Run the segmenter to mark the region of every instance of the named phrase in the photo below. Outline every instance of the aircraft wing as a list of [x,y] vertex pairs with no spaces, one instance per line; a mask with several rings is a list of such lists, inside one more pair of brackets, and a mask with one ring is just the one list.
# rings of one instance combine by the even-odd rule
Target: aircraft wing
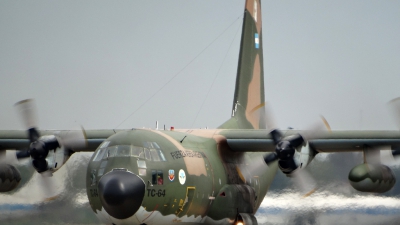
[[[309,144],[318,152],[343,152],[362,151],[364,146],[366,145],[370,147],[389,146],[393,149],[400,147],[400,131],[379,131],[341,131],[321,132],[317,134],[314,134],[313,139],[309,140]],[[220,133],[226,137],[227,143],[233,151],[242,152],[273,152],[275,148],[274,144],[269,134],[266,130],[228,130]],[[305,131],[288,130],[290,131],[282,131],[285,137],[299,133],[301,134]]]
[[[400,147],[400,131],[340,131],[322,132],[314,136],[314,138],[309,140],[309,144],[318,152],[343,152],[362,151],[364,144],[371,147],[380,146],[391,146],[392,149]],[[236,130],[223,130],[218,133],[224,136],[231,150],[238,152],[273,152],[275,148],[274,144],[267,130],[250,130],[238,129]],[[29,141],[27,137],[27,132],[23,130],[0,130],[0,150],[25,149],[29,147]],[[103,130],[85,130],[88,146],[82,151],[94,151],[98,146],[102,142],[107,138],[120,130],[105,129]],[[55,135],[70,132],[67,130],[43,130],[38,132],[42,135]],[[287,137],[299,133],[301,134],[306,131],[287,130],[281,132]]]
[[[0,130],[0,150],[9,150],[16,149],[21,150],[29,148],[29,141],[27,131],[23,130]],[[109,129],[107,130],[85,130],[87,143],[87,147],[82,151],[95,151],[99,144],[103,142],[107,138],[120,130],[113,130]],[[38,132],[42,135],[63,135],[71,130],[43,130]]]

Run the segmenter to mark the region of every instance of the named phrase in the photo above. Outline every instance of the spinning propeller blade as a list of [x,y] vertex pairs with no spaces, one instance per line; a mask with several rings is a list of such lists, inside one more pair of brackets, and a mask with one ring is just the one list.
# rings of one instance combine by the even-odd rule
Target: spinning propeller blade
[[32,160],[32,164],[36,170],[40,173],[50,170],[47,159],[46,158],[49,152],[53,150],[55,152],[58,148],[62,148],[66,151],[80,149],[84,149],[87,145],[86,136],[85,132],[83,128],[81,130],[61,132],[55,135],[49,135],[41,136],[37,129],[37,119],[36,106],[33,99],[27,99],[16,103],[15,106],[28,133],[30,144],[29,148],[25,150],[18,151],[16,154],[17,159],[21,159],[30,157]]
[[83,127],[81,127],[81,130],[71,130],[64,133],[61,133],[57,135],[60,145],[64,147],[66,149],[76,150],[83,149],[88,146],[87,145],[87,140],[86,133]]
[[395,121],[397,127],[400,131],[400,97],[399,97],[392,100],[387,103],[390,113],[391,111],[392,116]]
[[30,153],[29,150],[23,150],[21,151],[17,151],[16,154],[16,158],[18,159],[22,159],[30,157]]
[[[400,97],[396,97],[398,98],[393,99],[387,103],[387,106],[391,114],[397,128],[400,130]],[[383,157],[381,157],[381,161],[385,164],[390,165],[398,165],[400,156],[400,147],[394,147],[396,148],[392,149],[390,157],[388,154],[383,154]]]

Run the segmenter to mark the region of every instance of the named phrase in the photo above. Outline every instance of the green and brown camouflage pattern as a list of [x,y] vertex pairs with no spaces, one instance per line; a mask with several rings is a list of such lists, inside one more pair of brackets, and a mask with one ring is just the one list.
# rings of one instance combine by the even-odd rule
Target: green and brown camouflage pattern
[[[165,155],[166,161],[158,162],[136,157],[105,157],[100,161],[94,162],[96,151],[87,169],[87,192],[92,209],[99,215],[106,215],[97,194],[98,192],[96,183],[102,178],[97,174],[103,162],[107,162],[103,174],[107,173],[116,168],[124,168],[138,175],[141,168],[146,170],[146,175],[141,176],[147,186],[142,206],[136,214],[126,220],[136,224],[172,224],[178,222],[196,224],[231,224],[235,219],[238,213],[253,215],[259,207],[277,170],[277,163],[272,164],[268,167],[262,160],[262,156],[266,152],[274,150],[272,142],[266,130],[235,129],[231,130],[220,129],[198,130],[153,130],[140,129],[131,131],[123,131],[109,138],[110,146],[117,145],[131,145],[145,147],[144,142],[156,142]],[[379,146],[383,143],[394,146],[400,144],[400,134],[396,131],[335,131],[323,133],[309,143],[319,152],[346,151],[362,151],[359,143],[366,143]],[[186,181],[182,185],[176,177],[172,182],[165,177],[169,170],[174,170],[176,176],[179,170],[184,170],[186,174]],[[151,170],[160,170],[164,175],[164,184],[151,186]],[[113,224],[124,224],[119,220],[106,216]],[[138,167],[138,161],[146,161],[146,168]],[[289,136],[298,132],[296,131],[287,131],[284,136]],[[332,145],[332,149],[325,147]]]
[[[179,222],[228,224],[232,224],[241,212],[252,218],[261,203],[277,170],[277,163],[272,164],[269,168],[262,162],[263,153],[254,153],[232,152],[223,134],[224,130],[151,131],[147,130],[136,130],[113,136],[108,140],[114,143],[144,147],[143,140],[157,143],[166,155],[166,162],[146,162],[146,166],[164,174],[171,170],[175,173],[182,170],[186,173],[187,179],[185,183],[172,182],[168,181],[159,187],[149,186],[151,182],[150,171],[146,171],[146,176],[141,176],[143,180],[148,186],[147,194],[144,198],[142,206],[136,214],[130,220],[142,224],[161,224]],[[247,0],[245,4],[242,33],[236,82],[231,119],[219,127],[223,129],[265,129],[263,60],[261,12],[261,4],[259,0]],[[95,178],[96,172],[102,167],[108,172],[125,161],[125,168],[138,175],[141,168],[136,163],[139,159],[134,157],[109,159],[108,157],[99,161],[92,160],[87,172],[88,193],[89,199],[94,212],[104,213],[100,200],[96,195],[97,191],[93,179],[98,180],[102,177]],[[256,162],[260,165],[257,171],[247,168]],[[111,218],[112,222],[117,224],[122,221]],[[182,157],[185,155],[197,155],[194,157]],[[155,197],[151,194],[156,193],[163,193]]]
[[[145,142],[157,143],[164,154],[166,161],[154,161],[144,158],[129,156],[104,157],[99,161],[94,160],[99,150],[96,151],[91,160],[87,172],[87,192],[90,204],[94,212],[101,214],[106,214],[98,196],[97,183],[103,175],[117,168],[124,168],[135,174],[140,174],[139,169],[146,169],[146,176],[142,173],[141,177],[146,184],[146,191],[142,205],[138,212],[126,220],[136,224],[170,224],[178,222],[188,222],[196,224],[231,224],[239,213],[254,215],[259,207],[277,170],[277,163],[269,166],[262,162],[262,153],[234,153],[229,147],[224,134],[225,130],[184,130],[166,131],[140,129],[121,132],[107,139],[110,143],[109,148],[116,145],[129,145],[146,148]],[[163,185],[152,185],[152,170],[161,171],[163,175]],[[182,185],[177,177],[179,170],[185,170],[186,180]],[[174,170],[175,178],[172,182],[167,177],[169,170]],[[111,223],[120,224],[120,220],[109,217]],[[252,167],[255,163],[261,166],[254,172]],[[145,162],[146,166],[139,165],[138,161]],[[99,176],[100,167],[104,169]]]
[[364,192],[383,193],[388,191],[393,188],[396,182],[395,176],[390,168],[385,165],[364,163],[354,167],[349,173],[348,179],[353,188],[359,191]]
[[218,128],[225,129],[266,129],[264,103],[265,105],[263,56],[262,33],[261,6],[261,2],[258,0],[248,0],[245,4],[245,8],[239,56],[235,90],[233,102],[232,113],[231,119],[224,123]]

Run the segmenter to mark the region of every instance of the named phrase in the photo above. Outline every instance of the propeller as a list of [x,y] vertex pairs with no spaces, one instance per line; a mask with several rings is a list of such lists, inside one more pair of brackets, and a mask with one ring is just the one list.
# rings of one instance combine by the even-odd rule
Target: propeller
[[271,130],[269,134],[271,137],[275,146],[275,152],[271,154],[265,154],[264,159],[265,163],[268,165],[278,160],[282,171],[286,174],[288,174],[295,170],[298,167],[294,161],[294,156],[297,148],[305,144],[306,144],[307,140],[310,140],[314,138],[322,131],[330,130],[330,127],[328,123],[325,118],[321,116],[322,122],[315,123],[308,129],[307,129],[301,133],[298,133],[285,138],[280,130],[276,128],[275,122],[271,108],[267,104],[265,108],[266,114],[266,123],[267,127]]
[[282,172],[288,175],[295,171],[298,167],[294,159],[295,153],[297,148],[303,144],[305,140],[301,134],[297,134],[290,137],[286,139],[283,139],[283,135],[279,130],[275,129],[270,132],[272,138],[275,145],[275,152],[271,154],[264,155],[264,160],[267,165],[269,165],[274,162],[278,160],[279,166]]
[[[277,130],[270,108],[266,107],[266,120],[267,128],[271,129],[269,134],[272,139],[275,146],[275,152],[269,154],[265,154],[263,158],[265,163],[269,166],[271,164],[277,161],[282,172],[289,176],[293,177],[296,184],[301,190],[309,192],[305,196],[312,194],[315,190],[316,183],[312,176],[304,170],[300,170],[297,168],[305,166],[298,162],[299,158],[296,154],[297,149],[301,146],[305,146],[303,150],[313,151],[308,145],[308,141],[317,137],[322,132],[331,129],[325,118],[321,116],[322,122],[320,121],[314,124],[308,129],[299,133],[286,137],[282,133],[278,128]],[[303,152],[306,154],[315,154],[311,152]],[[304,154],[301,151],[300,154]]]
[[304,141],[300,134],[296,136],[298,137],[293,137],[293,140],[283,140],[283,136],[281,132],[277,128],[274,116],[273,115],[271,107],[265,103],[264,108],[266,116],[265,115],[266,128],[271,130],[269,134],[271,137],[275,146],[275,151],[273,154],[269,154],[264,156],[264,160],[267,165],[279,159],[283,160],[287,160],[293,157],[295,149],[299,143]]
[[[400,97],[396,97],[398,98],[393,99],[387,103],[388,108],[395,122],[397,128],[400,130]],[[385,164],[394,165],[398,165],[398,161],[400,154],[400,146],[397,146],[393,148],[392,149],[390,158],[388,155],[384,155],[383,159],[382,160]]]
[[15,106],[20,115],[22,121],[27,130],[30,143],[29,148],[24,150],[19,151],[15,154],[18,160],[31,157],[33,166],[37,172],[42,173],[46,171],[56,169],[49,166],[49,164],[46,158],[51,151],[55,151],[59,148],[63,148],[67,156],[70,150],[85,148],[87,145],[85,132],[83,128],[81,130],[61,132],[55,135],[47,135],[41,136],[37,128],[37,113],[36,106],[33,99],[27,99],[16,103]]
[[400,97],[393,99],[387,103],[389,109],[396,123],[397,128],[400,129]]
[[[379,150],[383,150],[385,151],[380,151],[380,154],[376,156],[377,160],[375,160],[376,162],[380,164],[381,163],[390,166],[395,166],[399,165],[400,157],[400,146],[392,146],[391,145],[389,149],[381,149],[387,146],[379,146]],[[387,107],[395,123],[396,127],[400,130],[400,97],[393,99],[387,103]]]
[[[299,165],[295,161],[295,153],[297,148],[305,144],[306,141],[302,134],[299,133],[284,139],[282,134],[279,130],[275,129],[270,132],[271,136],[275,145],[275,152],[271,154],[264,155],[264,161],[268,166],[272,163],[278,161],[278,164],[281,171],[288,176],[292,177],[295,184],[297,188],[298,188],[304,193],[304,197],[311,195],[316,189],[316,181],[312,177],[307,171],[303,169],[299,169]],[[304,165],[300,164],[300,168]]]
[[0,163],[2,163],[7,160],[5,160],[6,158],[6,150],[0,150]]
[[[304,140],[304,138],[299,134],[297,134],[285,140],[284,141],[282,133],[277,129],[275,129],[270,132],[270,136],[271,136],[275,146],[275,152],[272,154],[267,155],[263,158],[268,165],[273,162],[279,159],[279,160],[286,161],[292,161],[295,153],[296,148],[303,144]],[[286,162],[286,164],[290,164],[290,162]]]
[[[265,155],[263,160],[268,164],[269,164],[277,160],[285,161],[289,161],[293,160],[294,155],[297,148],[307,143],[307,141],[311,140],[317,137],[320,132],[326,131],[326,129],[331,130],[325,119],[321,116],[323,123],[317,123],[309,129],[305,130],[300,133],[295,134],[288,137],[284,138],[282,133],[278,129],[274,129],[269,133],[274,143],[275,147],[275,151],[273,154]],[[285,162],[285,164],[292,164],[289,162]]]

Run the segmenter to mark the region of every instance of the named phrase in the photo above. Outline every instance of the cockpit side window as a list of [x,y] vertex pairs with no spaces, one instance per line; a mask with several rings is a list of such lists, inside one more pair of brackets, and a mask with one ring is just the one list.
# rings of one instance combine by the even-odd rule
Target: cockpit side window
[[108,147],[108,146],[110,142],[111,141],[105,141],[98,147],[100,148],[104,148]]
[[94,158],[93,157],[93,161],[100,161],[103,157],[106,152],[107,152],[106,149],[110,142],[109,141],[105,141],[101,143],[96,153],[94,154],[96,154]]
[[155,185],[157,184],[157,174],[156,170],[152,170],[152,184]]
[[150,149],[146,148],[144,150],[145,154],[145,158],[150,161],[151,161],[151,158]]
[[163,172],[160,170],[158,170],[157,173],[157,185],[163,185]]
[[163,185],[163,174],[162,170],[152,170],[152,184],[155,185]]
[[150,149],[151,156],[153,161],[161,161],[158,153],[156,149]]
[[93,161],[100,161],[103,157],[106,152],[106,148],[99,148],[96,153],[95,157],[94,157]]
[[166,159],[159,145],[155,142],[144,142],[143,145],[144,145],[147,150],[148,148],[149,153],[151,157],[151,159],[148,158],[146,154],[146,159],[154,161],[166,161]]
[[166,161],[166,159],[162,151],[160,150],[162,149],[157,149],[157,151],[160,157],[160,161]]

